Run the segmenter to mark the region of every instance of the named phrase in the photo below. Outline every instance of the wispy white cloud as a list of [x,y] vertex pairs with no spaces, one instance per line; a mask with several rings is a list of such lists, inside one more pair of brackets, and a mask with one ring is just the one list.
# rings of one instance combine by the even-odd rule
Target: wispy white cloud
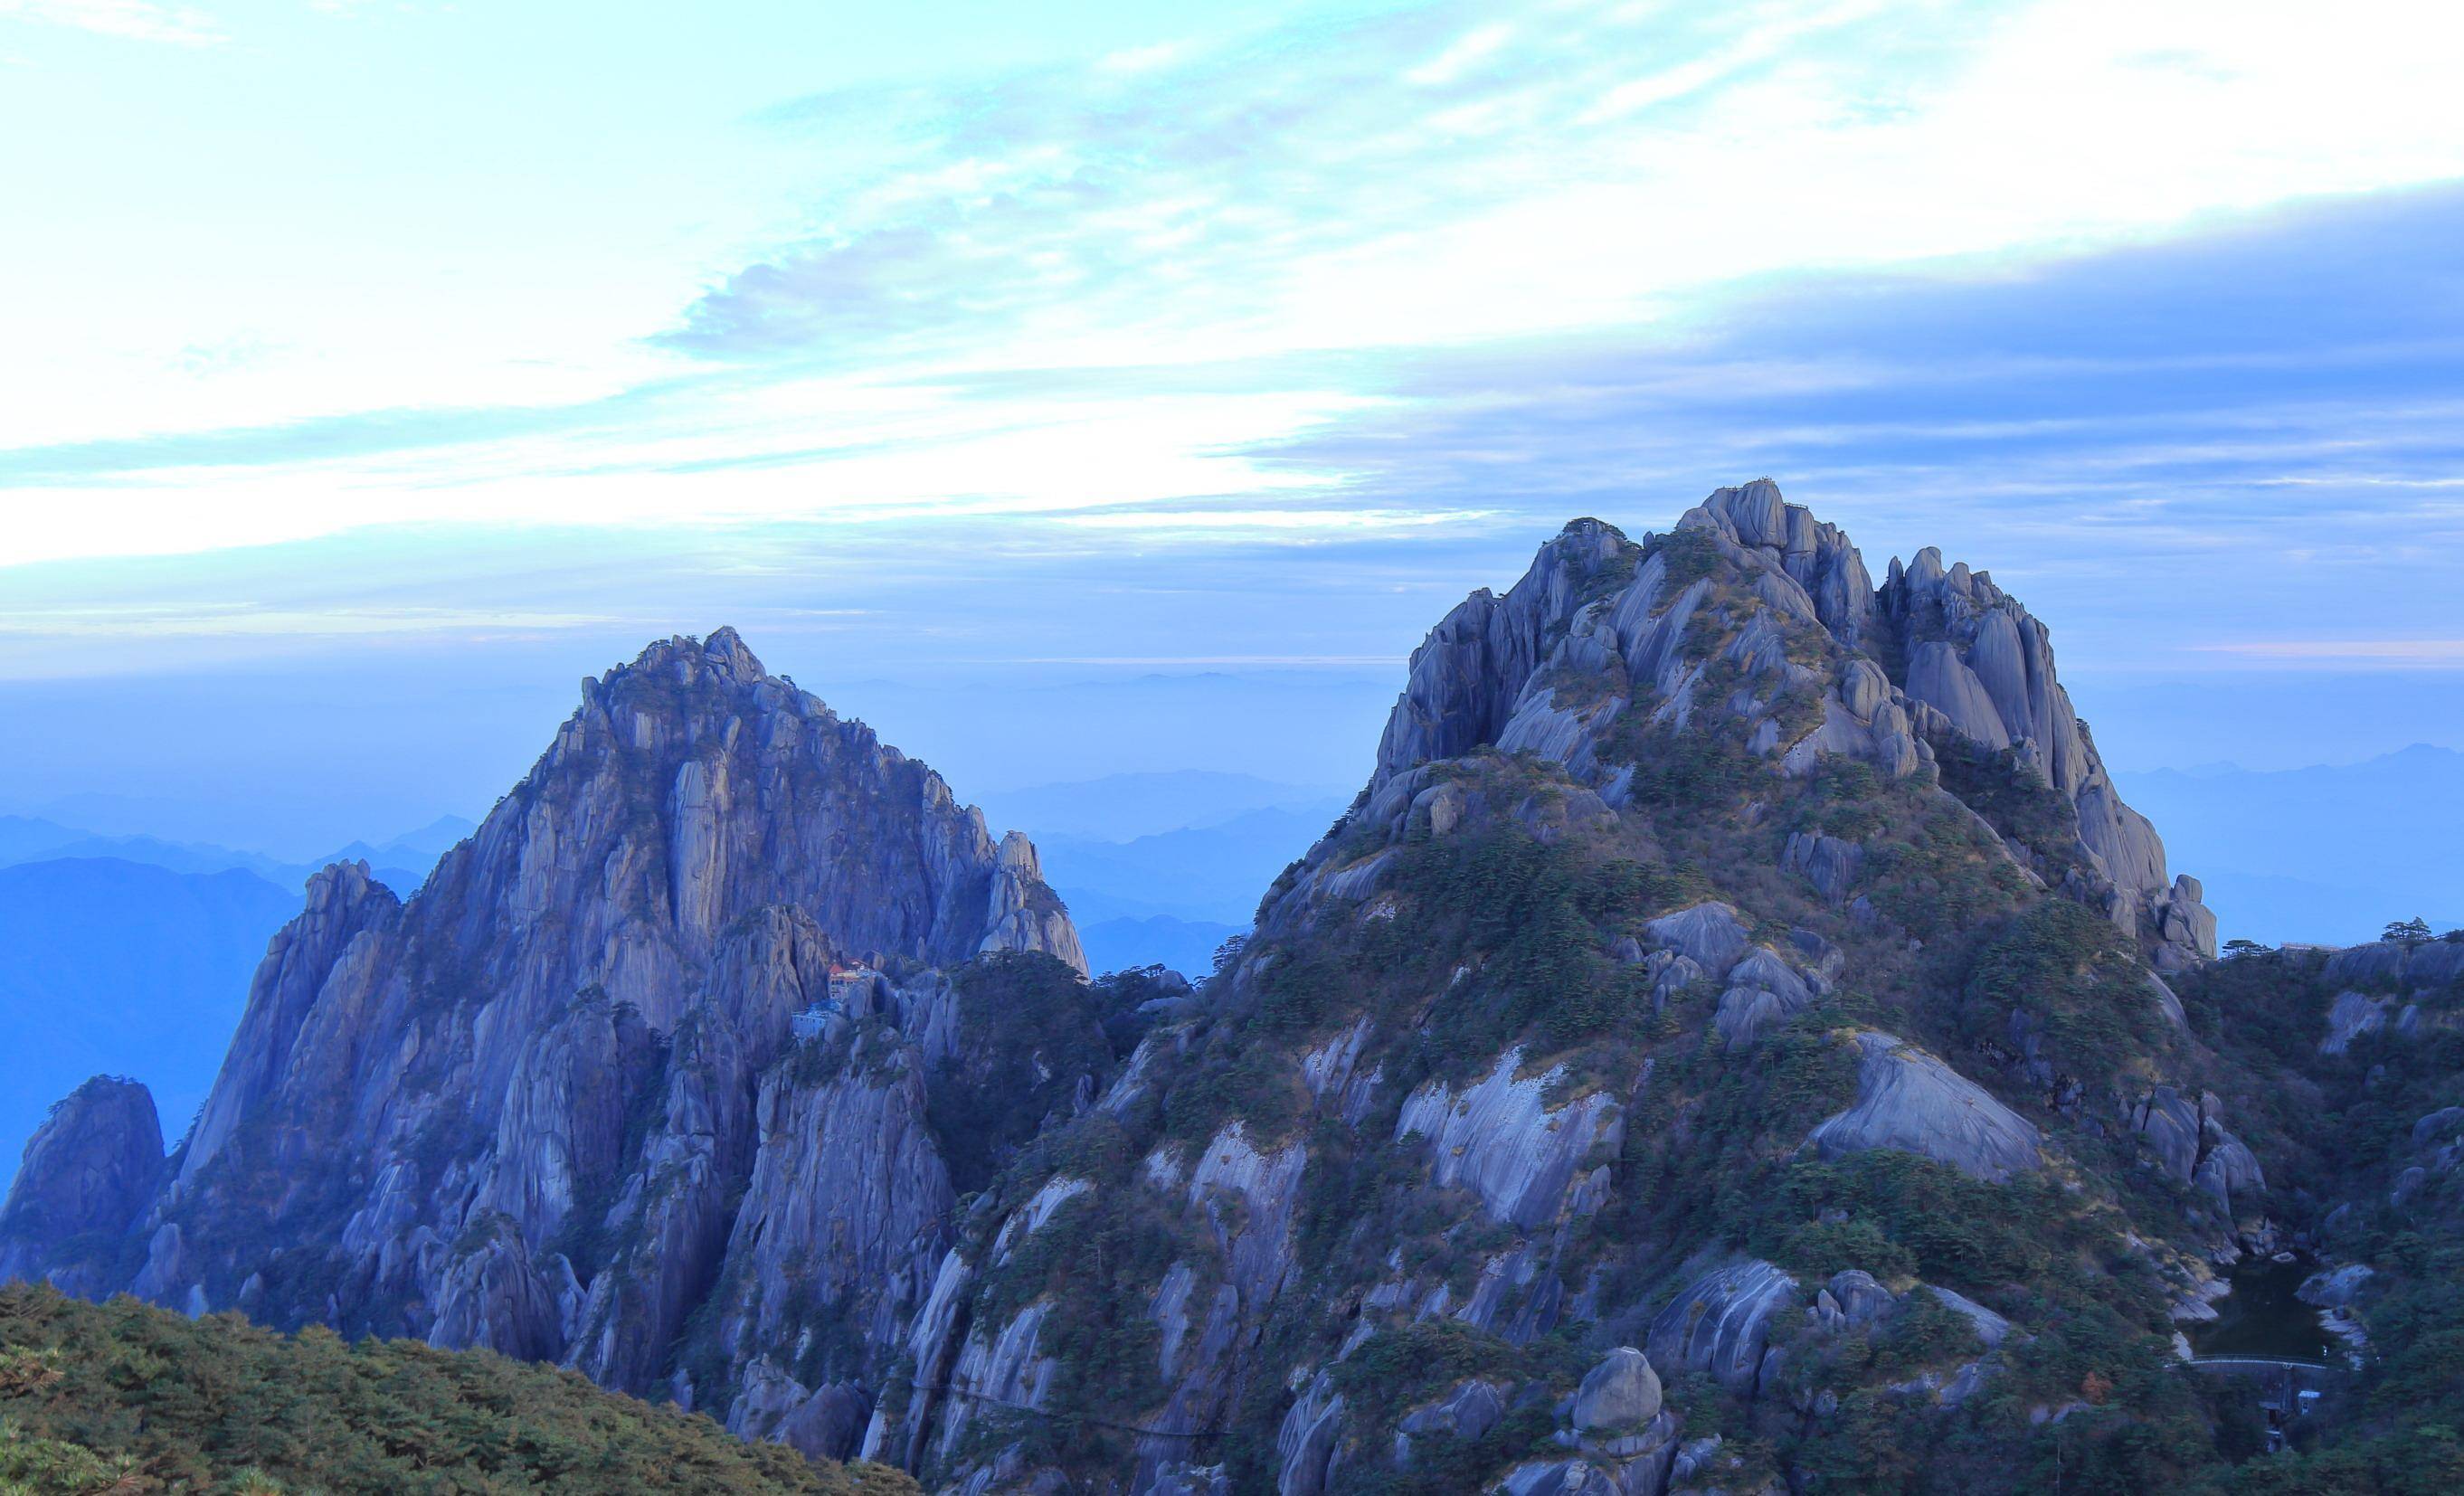
[[2266,640],[2198,645],[2191,647],[2199,651],[2277,663],[2307,662],[2345,664],[2417,665],[2442,668],[2464,662],[2464,638],[2436,639]]
[[[815,181],[791,215],[803,227],[716,276],[623,369],[566,362],[480,385],[385,382],[386,411],[329,413],[337,351],[234,344],[181,376],[213,383],[212,431],[38,448],[50,407],[19,403],[17,450],[0,449],[0,483],[30,517],[0,532],[0,561],[262,544],[407,520],[643,526],[1041,516],[1054,532],[1241,544],[1439,531],[1683,467],[1686,491],[1776,450],[1877,492],[2005,494],[2116,495],[2201,463],[2283,479],[2370,465],[2373,436],[2305,417],[2261,431],[2179,412],[1965,410],[1962,388],[2156,367],[2165,349],[1902,350],[1885,335],[1781,353],[1727,334],[1721,319],[1779,287],[1866,272],[1974,287],[2305,194],[2354,192],[2464,174],[2464,121],[2443,106],[2447,78],[2464,67],[2464,26],[2390,0],[2354,0],[2327,29],[2298,4],[1787,0],[1749,7],[1641,7],[1570,0],[1521,15],[1446,0],[1336,23],[1308,20],[1231,41],[1193,37],[984,78],[831,92],[765,114],[779,140],[807,149]],[[1551,408],[1560,422],[1704,399],[1713,388],[1761,405],[1751,420],[1669,429],[1666,470],[1607,462],[1603,436],[1480,420],[1479,404]],[[1546,351],[1575,341],[1650,351],[1606,393],[1536,363],[1462,390],[1412,390],[1413,366]],[[2310,347],[2197,353],[2182,360],[2321,356]],[[1408,493],[1396,474],[1443,467],[1439,490]],[[150,412],[142,390],[125,402],[134,437]],[[1898,401],[1886,418],[1861,406],[1881,389]],[[1979,473],[1981,451],[2017,453]]]
[[[2055,250],[2167,230],[2215,210],[2464,172],[2464,129],[2431,101],[2437,77],[2464,59],[2464,25],[2422,24],[2418,7],[2366,0],[2324,33],[2305,7],[2071,0],[1994,6],[1801,0],[1770,6],[1649,11],[1578,3],[1552,7],[1543,24],[1507,26],[1483,5],[1444,4],[1187,53],[1136,72],[1044,69],[964,89],[871,90],[820,97],[787,112],[820,143],[871,143],[818,212],[822,231],[737,273],[693,306],[673,343],[714,357],[879,361],[885,352],[973,362],[1117,363],[1263,357],[1333,348],[1431,346],[1661,319],[1711,290],[1778,274]],[[2368,96],[2348,113],[2344,84]]]
[[498,632],[538,632],[606,627],[632,621],[616,615],[429,605],[415,606],[350,605],[312,609],[272,607],[233,603],[124,607],[0,609],[0,636],[136,641],[168,638],[243,638],[294,639],[305,636],[346,637],[451,634],[480,637]]
[[93,33],[137,40],[205,46],[225,39],[209,16],[185,7],[153,3],[149,0],[0,0],[0,19],[16,19],[69,27]]
[[1493,22],[1475,27],[1464,33],[1429,61],[1408,70],[1403,76],[1408,82],[1426,87],[1453,83],[1502,49],[1513,36],[1514,27]]

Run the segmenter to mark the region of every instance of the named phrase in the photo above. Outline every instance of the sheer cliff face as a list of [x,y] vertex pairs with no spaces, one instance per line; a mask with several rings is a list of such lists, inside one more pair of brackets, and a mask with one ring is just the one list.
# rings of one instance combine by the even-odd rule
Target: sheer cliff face
[[1928,546],[1904,567],[1894,558],[1880,602],[1903,666],[1902,684],[1911,701],[1926,709],[1933,733],[1948,733],[1988,750],[2007,750],[2075,807],[2080,852],[2108,886],[2107,908],[2123,926],[2158,941],[2159,965],[2168,970],[2215,953],[2215,928],[2194,879],[2168,881],[2164,847],[2151,823],[2123,803],[2054,669],[2049,630],[1983,574],[1960,563],[1945,568],[1939,552]]
[[[935,774],[761,668],[731,630],[703,641],[669,640],[583,690],[582,705],[537,765],[406,905],[356,865],[328,869],[311,883],[306,909],[273,941],[219,1081],[158,1195],[156,1170],[138,1182],[102,1143],[73,1172],[37,1158],[20,1203],[108,1232],[136,1228],[143,1265],[125,1286],[161,1302],[561,1359],[632,1391],[693,1389],[669,1380],[683,1325],[736,1264],[776,1294],[819,1274],[807,1309],[856,1291],[895,1320],[901,1289],[878,1282],[938,1249],[951,1195],[915,1080],[924,1064],[893,1029],[896,992],[986,953],[1043,952],[1071,979],[1084,974],[1076,936],[1023,837],[999,843]],[[872,1019],[867,1078],[849,1083],[811,1057],[792,1077],[779,1072],[795,1015],[821,1006],[841,1025]],[[864,1179],[897,1215],[844,1249],[810,1240],[788,1255],[767,1221],[852,1221],[846,1188]],[[746,1361],[801,1331],[770,1313],[707,1372],[723,1400]],[[81,1091],[54,1129],[62,1138],[88,1135]],[[869,1073],[912,1059],[903,1086]]]
[[[160,1185],[164,1172],[163,1140],[152,1098],[143,1086],[131,1081],[97,1076],[60,1102],[31,1140],[0,1218],[0,1280],[41,1274],[52,1243],[78,1237],[119,1237],[127,1232]],[[79,1266],[64,1274],[59,1285],[71,1292],[89,1294],[116,1289],[104,1270]]]

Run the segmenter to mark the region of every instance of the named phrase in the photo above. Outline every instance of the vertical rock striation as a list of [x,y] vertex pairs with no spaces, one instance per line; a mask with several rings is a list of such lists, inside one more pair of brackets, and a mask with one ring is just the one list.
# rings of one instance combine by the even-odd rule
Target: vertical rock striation
[[[594,681],[543,757],[407,904],[352,863],[318,873],[300,914],[273,940],[215,1089],[168,1172],[143,1090],[98,1081],[63,1105],[11,1198],[12,1270],[39,1270],[51,1246],[74,1233],[135,1234],[119,1282],[88,1273],[88,1291],[126,1287],[186,1309],[236,1307],[279,1327],[311,1323],[571,1363],[607,1385],[724,1408],[748,1391],[737,1426],[845,1453],[949,1243],[954,1194],[924,1097],[927,1072],[962,1047],[940,970],[1020,952],[1053,960],[1064,987],[1085,975],[1077,936],[1023,836],[997,840],[935,774],[762,668],[732,629],[669,641]],[[812,1348],[819,1318],[849,1326],[827,1353]],[[812,1011],[832,1036],[798,1041],[791,1021]],[[828,1408],[813,1404],[824,1387],[862,1380]]]

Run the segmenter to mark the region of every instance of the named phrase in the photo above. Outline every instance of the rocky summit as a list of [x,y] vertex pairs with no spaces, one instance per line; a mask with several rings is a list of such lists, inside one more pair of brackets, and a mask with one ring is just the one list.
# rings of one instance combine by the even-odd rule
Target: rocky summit
[[[2251,1401],[2185,1368],[2181,1328],[2214,1319],[2235,1265],[2296,1245],[2352,1258],[2317,1290],[2348,1309],[2404,1275],[2377,1215],[2332,1218],[2336,1130],[2367,1111],[2353,1067],[2441,1042],[2457,971],[2420,952],[2216,963],[2214,917],[2115,785],[2057,674],[2050,630],[1984,573],[1924,550],[1875,581],[1850,539],[1761,482],[1719,490],[1661,535],[1573,522],[1506,594],[1474,593],[1427,636],[1351,809],[1263,894],[1253,929],[1198,986],[1155,969],[1089,979],[1073,931],[1023,837],[1000,839],[935,775],[761,668],[732,632],[662,643],[598,681],[533,771],[407,903],[353,865],[327,869],[267,956],[214,1093],[166,1162],[143,1089],[99,1080],[64,1103],[31,1149],[0,1225],[0,1263],[69,1289],[562,1362],[609,1386],[707,1412],[742,1436],[902,1466],[936,1491],[1194,1493],[2190,1489],[2233,1478]],[[2401,1129],[2376,1123],[2374,1199],[2440,1199],[2464,1115],[2427,1059]]]
[[[998,841],[937,776],[764,670],[731,630],[667,642],[596,681],[533,770],[406,904],[356,864],[331,867],[311,881],[305,910],[273,941],[212,1094],[166,1165],[142,1089],[97,1082],[64,1103],[32,1151],[8,1210],[5,1251],[83,1292],[118,1287],[192,1312],[231,1308],[281,1328],[309,1324],[567,1362],[614,1387],[709,1405],[716,1391],[675,1370],[690,1318],[750,1430],[780,1397],[778,1371],[823,1313],[871,1326],[816,1361],[856,1377],[870,1335],[887,1348],[924,1297],[952,1224],[953,1187],[926,1123],[925,1068],[962,1055],[963,980],[1048,979],[1074,992],[1084,968],[1075,935],[1023,837]],[[834,1045],[845,1063],[822,1076],[817,1053]]]

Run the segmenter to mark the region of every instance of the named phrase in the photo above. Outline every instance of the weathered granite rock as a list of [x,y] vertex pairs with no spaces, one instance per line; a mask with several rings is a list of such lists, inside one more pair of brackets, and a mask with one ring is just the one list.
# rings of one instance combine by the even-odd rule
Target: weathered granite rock
[[1724,992],[1713,1022],[1729,1051],[1747,1049],[1760,1037],[1812,1004],[1817,993],[1807,979],[1768,948],[1757,948],[1732,967],[1728,974],[1729,988]]
[[731,1414],[730,1429],[740,1437],[784,1443],[814,1459],[844,1459],[855,1448],[869,1413],[869,1398],[860,1386],[835,1382],[811,1391],[764,1358],[752,1363]]
[[742,1287],[720,1304],[719,1342],[747,1362],[766,1348],[791,1346],[808,1317],[821,1312],[865,1330],[869,1353],[852,1362],[823,1361],[824,1379],[854,1381],[880,1371],[893,1353],[899,1331],[929,1293],[949,1243],[953,1187],[926,1122],[924,1080],[913,1057],[879,1038],[867,1038],[842,1072],[815,1087],[799,1086],[792,1074],[774,1074],[761,1087],[755,1126],[760,1142],[723,1259]]
[[102,1287],[96,1265],[80,1261],[52,1261],[52,1244],[85,1236],[116,1236],[128,1232],[159,1186],[165,1167],[161,1132],[150,1091],[139,1082],[97,1075],[60,1101],[29,1141],[0,1213],[0,1281],[40,1275],[48,1268],[67,1291],[91,1293]]
[[1935,639],[1918,646],[1910,656],[1906,690],[1911,696],[1944,714],[1952,730],[1991,749],[2007,748],[2012,741],[1994,702],[1978,677],[1968,668],[1951,643]]
[[[1655,1091],[1652,1050],[1715,1030],[1739,1051],[1833,990],[1853,949],[1884,1004],[1904,953],[1903,825],[1829,837],[1859,816],[1793,821],[1807,776],[1824,795],[1883,781],[1891,808],[1967,814],[1926,767],[1978,773],[1974,743],[2009,745],[1985,770],[2042,773],[2079,818],[2080,849],[1977,842],[2015,898],[2076,897],[2184,960],[2213,940],[2194,880],[2165,881],[2162,848],[2118,800],[2055,681],[2044,629],[1979,575],[1925,558],[1877,595],[1852,544],[1760,482],[1716,493],[1645,547],[1593,520],[1568,526],[1507,595],[1469,598],[1420,647],[1363,797],[1270,891],[1245,951],[1204,985],[1075,1022],[1108,1058],[1086,1064],[1042,1011],[987,1065],[979,991],[947,969],[983,953],[1037,952],[1082,968],[1076,938],[1023,837],[999,840],[933,776],[760,669],[732,635],[665,644],[598,683],[534,772],[407,906],[337,869],[270,961],[187,1180],[135,1212],[143,1291],[186,1306],[240,1302],[266,1319],[503,1346],[711,1414],[747,1436],[897,1462],[945,1491],[1224,1491],[1228,1457],[1292,1491],[1351,1490],[1552,1406],[1559,1452],[1482,1475],[1513,1490],[1661,1496],[1681,1449],[1656,1376],[1700,1371],[1749,1396],[1774,1385],[1773,1317],[1802,1305],[1795,1281],[1761,1262],[1705,1274],[1647,1321],[1609,1206],[1634,1186],[1627,1112],[1654,1118],[1653,1167],[1671,1167],[1704,1121],[1698,1074]],[[1904,1147],[1992,1178],[2039,1161],[2036,1131],[1932,1056],[1861,1035],[1858,1102],[1817,1133],[1817,1148]],[[1578,899],[1562,966],[1512,950],[1512,932],[1429,925],[1432,863],[1485,856],[1489,837],[1546,847],[1543,873],[1624,863],[1652,901]],[[1520,1346],[1565,1326],[1597,1347],[1647,1331],[1584,1379],[1469,1377],[1409,1409],[1353,1394],[1341,1363],[1383,1334],[1439,1324]],[[1661,750],[1712,731],[1764,759],[1715,825],[1674,825]],[[1072,1382],[1111,1428],[1057,1450],[1051,1406],[1072,1348],[1153,1335],[1147,1367],[1111,1389]],[[1903,1304],[1866,1274],[1838,1273],[1811,1306],[1819,1327],[1884,1323]],[[2193,1105],[2187,1168],[2230,1199],[2249,1179]],[[1410,979],[1356,957],[1445,941]],[[1596,1015],[1635,1031],[1585,1048],[1563,1031]],[[1925,1384],[1946,1402],[1988,1374],[1991,1357]],[[343,1138],[323,1192],[287,1184]],[[1665,889],[1702,887],[1708,901],[1668,914]],[[1110,1280],[1091,1324],[1081,1272]],[[1670,1263],[1711,1243],[1649,1242]]]
[[1278,1496],[1326,1496],[1341,1487],[1333,1482],[1342,1453],[1339,1446],[1346,1403],[1327,1374],[1321,1371],[1288,1411],[1278,1433],[1277,1453],[1280,1461],[1277,1483]]
[[2427,1114],[2416,1121],[2411,1130],[2411,1145],[2417,1150],[2444,1141],[2452,1142],[2464,1137],[2464,1107],[2446,1107]]
[[2183,1183],[2193,1183],[2211,1198],[2219,1209],[2229,1211],[2234,1195],[2265,1192],[2264,1172],[2250,1149],[2222,1124],[2223,1102],[2212,1093],[2202,1093],[2194,1102],[2170,1086],[2157,1086],[2129,1114],[2130,1122],[2157,1156],[2166,1173]]
[[1516,1079],[1524,1052],[1518,1047],[1502,1055],[1487,1076],[1459,1095],[1441,1083],[1432,1082],[1408,1096],[1397,1120],[1397,1140],[1418,1135],[1429,1139],[1431,1182],[1441,1187],[1467,1187],[1478,1193],[1492,1218],[1529,1228],[1554,1221],[1567,1202],[1568,1189],[1596,1144],[1614,1148],[1621,1134],[1622,1111],[1607,1094],[1595,1090],[1552,1111],[1544,1098],[1562,1069]]
[[989,1411],[1004,1407],[1033,1411],[1045,1409],[1059,1367],[1053,1356],[1041,1351],[1042,1329],[1049,1312],[1049,1304],[1041,1301],[1028,1305],[997,1331],[979,1323],[969,1333],[953,1368],[937,1445],[938,1456],[946,1461],[965,1440],[971,1428]]
[[2386,1029],[2398,1005],[2395,999],[2385,995],[2368,995],[2347,989],[2333,999],[2327,1017],[2327,1032],[2319,1046],[2322,1054],[2339,1055],[2346,1052],[2355,1039]]
[[1799,587],[1813,616],[1836,636],[1851,646],[1861,645],[1874,606],[1874,589],[1860,556],[1838,527],[1815,520],[1806,508],[1786,503],[1776,484],[1765,477],[1742,486],[1716,490],[1697,510],[1705,521],[1740,546],[1762,552],[1777,561],[1780,571]]
[[703,1001],[683,1014],[671,1037],[657,1117],[601,1220],[604,1236],[614,1243],[607,1270],[595,1273],[568,1358],[603,1385],[640,1392],[652,1388],[688,1314],[703,1301],[718,1271],[757,1146],[756,1107],[759,1077],[785,1045],[791,1016],[828,993],[831,955],[816,924],[799,911],[776,907],[737,921],[722,941]]
[[2424,992],[2464,979],[2464,942],[2440,940],[2414,945],[2374,941],[2346,948],[2329,957],[2324,975],[2328,981],[2360,988],[2381,987],[2396,991]]
[[1898,1298],[1869,1273],[1859,1269],[1847,1269],[1834,1275],[1824,1287],[1849,1324],[1869,1323],[1888,1313],[1899,1303]]
[[1501,1488],[1510,1496],[1623,1496],[1614,1472],[1587,1459],[1572,1459],[1528,1462],[1509,1470],[1501,1483]]
[[1479,590],[1446,616],[1413,654],[1408,686],[1389,721],[1379,747],[1375,784],[1419,763],[1457,757],[1496,738],[1508,721],[1528,681],[1543,662],[1543,643],[1552,622],[1569,616],[1591,582],[1617,561],[1623,549],[1622,537],[1595,519],[1573,523],[1538,554],[1531,570],[1503,598]]
[[1881,623],[1899,636],[1907,654],[1906,694],[1935,714],[1945,729],[1991,752],[2010,748],[2073,807],[2078,818],[2079,848],[2115,891],[2111,909],[2118,922],[2154,946],[2160,970],[2214,957],[2214,917],[2205,909],[2197,880],[2168,880],[2163,846],[2149,823],[2123,802],[2055,671],[2049,631],[1985,574],[1960,563],[1945,567],[1939,551],[1928,546],[1904,566],[1894,559],[1877,604]]
[[1871,1148],[1892,1148],[1919,1154],[1992,1183],[2041,1166],[2042,1138],[2037,1129],[1937,1058],[1892,1035],[1869,1030],[1859,1033],[1859,1095],[1853,1107],[1816,1126],[1807,1140],[1828,1158]]
[[1807,880],[1827,901],[1836,906],[1846,904],[1861,873],[1866,854],[1861,845],[1826,835],[1797,831],[1791,833],[1784,847],[1782,868]]
[[1765,1355],[1773,1318],[1797,1304],[1797,1282],[1770,1262],[1750,1261],[1711,1271],[1685,1287],[1652,1321],[1646,1344],[1653,1365],[1709,1374],[1732,1392],[1750,1397],[1761,1387],[1765,1373]]
[[[733,631],[668,641],[583,689],[582,703],[535,767],[406,905],[354,863],[321,871],[258,973],[232,1048],[171,1181],[130,1203],[121,1227],[145,1243],[144,1265],[123,1287],[183,1309],[235,1303],[279,1328],[310,1323],[570,1361],[611,1386],[673,1394],[743,1428],[811,1446],[849,1444],[942,1272],[954,1195],[927,1117],[926,1072],[966,1051],[950,986],[922,972],[991,952],[1040,952],[1083,970],[1075,935],[1023,838],[1001,840],[930,771],[761,668]],[[952,1376],[967,1331],[945,1303],[917,1376]],[[696,1311],[707,1308],[698,1368],[717,1367],[718,1386],[668,1375]],[[783,1070],[796,1014],[834,1013],[836,1046],[815,1040]],[[971,1375],[1018,1373],[1015,1327],[984,1343]],[[921,973],[905,989],[854,961]]]
[[309,1014],[329,983],[366,984],[374,979],[373,967],[402,907],[392,891],[374,881],[364,861],[329,866],[310,878],[303,912],[276,934],[254,977],[243,1017],[214,1086],[201,1111],[182,1159],[181,1183],[191,1181],[217,1156],[232,1131],[284,1084],[294,1049],[307,1028]]
[[1299,1185],[1308,1162],[1308,1148],[1298,1142],[1262,1150],[1253,1145],[1244,1123],[1234,1122],[1218,1133],[1200,1154],[1188,1183],[1187,1202],[1202,1210],[1230,1266],[1232,1280],[1244,1306],[1263,1306],[1280,1290],[1294,1265],[1289,1233],[1299,1206]]
[[1024,834],[1012,830],[1001,839],[989,898],[986,930],[979,948],[985,951],[1032,950],[1051,954],[1084,977],[1089,969],[1076,933],[1059,898],[1044,880],[1038,851]]
[[1576,1393],[1572,1411],[1573,1425],[1580,1434],[1639,1428],[1660,1415],[1662,1395],[1661,1383],[1644,1353],[1634,1347],[1620,1347],[1612,1351],[1585,1375]]
[[2367,1265],[2355,1263],[2321,1270],[2306,1278],[2297,1290],[2297,1296],[2303,1302],[2324,1309],[2349,1309],[2360,1300],[2376,1272]]
[[[1405,1437],[1442,1434],[1461,1441],[1477,1441],[1504,1418],[1507,1409],[1503,1390],[1494,1382],[1475,1378],[1463,1382],[1438,1401],[1406,1414],[1398,1422],[1398,1432]],[[1398,1446],[1403,1465],[1409,1464],[1409,1447],[1407,1443]]]
[[1649,921],[1645,928],[1658,944],[1695,963],[1701,971],[1714,978],[1723,978],[1750,946],[1751,938],[1736,909],[1725,903],[1705,902]]
[[2222,1209],[2230,1210],[2233,1199],[2243,1194],[2263,1194],[2267,1188],[2263,1169],[2248,1146],[2211,1119],[2205,1130],[2206,1151],[2193,1176],[2193,1182]]

